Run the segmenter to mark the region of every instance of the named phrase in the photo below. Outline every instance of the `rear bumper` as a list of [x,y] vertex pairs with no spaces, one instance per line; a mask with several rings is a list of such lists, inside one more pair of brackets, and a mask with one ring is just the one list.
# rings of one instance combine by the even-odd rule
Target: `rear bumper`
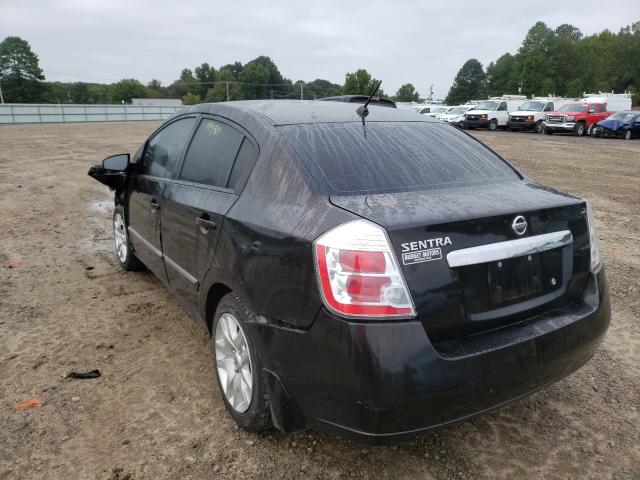
[[489,125],[489,120],[464,120],[463,124],[465,128],[487,128]]
[[274,421],[283,430],[316,428],[370,443],[397,442],[430,429],[446,425],[501,406],[565,377],[583,365],[593,356],[607,329],[610,317],[610,308],[605,275],[602,268],[590,280],[579,301],[522,323],[476,337],[470,342],[457,344],[452,348],[436,348],[430,341],[421,323],[416,321],[354,323],[345,321],[322,311],[308,332],[294,331],[265,325],[255,326],[253,332],[266,369],[272,373],[270,391]]

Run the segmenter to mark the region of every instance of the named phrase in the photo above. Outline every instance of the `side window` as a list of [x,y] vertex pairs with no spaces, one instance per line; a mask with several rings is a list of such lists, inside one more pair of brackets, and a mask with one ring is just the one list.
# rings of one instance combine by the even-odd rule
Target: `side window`
[[182,152],[196,118],[191,117],[178,120],[170,124],[154,136],[148,143],[143,155],[141,168],[140,172],[143,174],[167,178],[175,178],[176,170]]
[[181,179],[218,187],[226,187],[235,160],[244,137],[242,133],[227,124],[211,119],[204,118],[198,127],[187,152],[180,176]]
[[592,105],[589,106],[588,114],[589,113],[594,113],[596,108],[596,106],[592,104]]
[[507,110],[507,106],[506,102],[501,102],[498,108],[498,111],[505,111]]
[[245,137],[236,159],[228,184],[229,188],[237,189],[241,190],[246,182],[249,173],[253,167],[256,161],[258,153],[257,148]]
[[554,107],[554,103],[552,102],[548,102],[545,107],[544,110],[544,112],[551,112],[555,111]]
[[597,111],[600,112],[606,112],[606,105],[604,104],[598,104],[597,107]]

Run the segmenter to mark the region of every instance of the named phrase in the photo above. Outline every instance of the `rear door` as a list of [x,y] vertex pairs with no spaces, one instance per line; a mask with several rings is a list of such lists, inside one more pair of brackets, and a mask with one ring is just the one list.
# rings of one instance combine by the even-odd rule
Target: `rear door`
[[131,243],[138,258],[161,279],[166,279],[162,256],[162,249],[160,233],[160,220],[161,198],[167,183],[176,176],[180,158],[195,123],[195,116],[177,118],[158,131],[148,140],[140,161],[136,164],[135,173],[132,177],[131,193],[129,199],[128,210],[129,214],[128,223],[128,230]]
[[233,123],[217,117],[205,116],[200,120],[186,153],[177,179],[167,184],[163,197],[162,228],[163,250],[169,283],[190,308],[196,305],[201,281],[210,266],[224,217],[239,196],[238,172],[247,164],[247,158],[254,162],[257,149],[242,129]]

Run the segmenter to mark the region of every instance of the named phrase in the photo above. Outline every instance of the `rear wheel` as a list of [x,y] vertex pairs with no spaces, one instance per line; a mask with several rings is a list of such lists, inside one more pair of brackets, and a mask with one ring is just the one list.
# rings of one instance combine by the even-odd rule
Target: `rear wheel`
[[575,125],[574,130],[574,135],[580,137],[584,136],[585,132],[586,131],[584,122],[579,122]]
[[113,226],[115,249],[116,257],[120,265],[124,270],[131,271],[140,270],[145,267],[135,255],[129,241],[127,228],[124,218],[124,210],[122,205],[116,205],[113,217]]
[[544,126],[542,120],[538,120],[540,121],[537,121],[534,128],[536,133],[540,134],[541,133],[542,133]]
[[267,429],[271,426],[270,409],[261,359],[248,334],[246,326],[251,317],[247,307],[232,293],[228,293],[220,302],[216,310],[212,328],[214,361],[218,383],[227,409],[238,425],[249,431],[259,431]]
[[631,130],[626,130],[624,134],[624,139],[627,140],[631,140],[632,135],[631,134]]
[[491,119],[493,120],[490,120],[488,128],[489,131],[496,131],[498,127],[498,123],[496,119]]

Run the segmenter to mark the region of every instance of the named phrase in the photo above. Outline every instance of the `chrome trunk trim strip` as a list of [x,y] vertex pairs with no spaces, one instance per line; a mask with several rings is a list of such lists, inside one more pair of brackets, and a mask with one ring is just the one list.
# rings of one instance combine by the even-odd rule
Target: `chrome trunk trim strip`
[[555,232],[507,241],[489,244],[457,250],[447,253],[447,262],[451,268],[480,264],[538,253],[553,249],[564,247],[573,243],[573,237],[569,230]]

